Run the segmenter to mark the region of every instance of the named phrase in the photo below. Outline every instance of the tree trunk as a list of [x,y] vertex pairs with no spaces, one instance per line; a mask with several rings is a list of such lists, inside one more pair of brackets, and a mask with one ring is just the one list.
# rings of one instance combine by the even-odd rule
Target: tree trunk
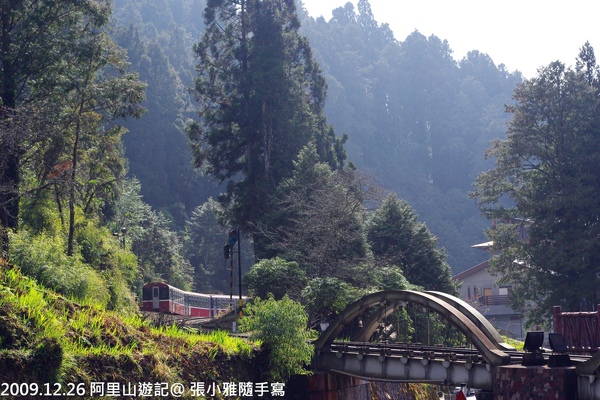
[[[3,143],[0,152],[6,159],[6,163],[0,171],[0,246],[0,256],[8,260],[8,247],[9,243],[8,234],[9,230],[16,229],[18,225],[19,205],[19,197],[18,192],[20,181],[20,157],[16,148],[17,144],[13,143],[9,140]],[[16,105],[16,93],[17,87],[14,66],[10,61],[3,59],[2,68],[2,94],[1,92],[3,106],[9,109],[15,109]],[[10,30],[12,13],[8,12],[3,12],[1,19],[2,27],[0,41],[0,49],[4,55],[11,54],[12,39]],[[0,118],[5,118],[3,114]]]
[[[20,181],[19,164],[19,157],[10,150],[5,153],[7,161],[4,171],[0,171],[0,201],[1,245],[1,256],[8,260],[8,232],[12,229],[16,229],[18,225],[19,203],[18,189]],[[4,148],[2,151],[6,151]]]

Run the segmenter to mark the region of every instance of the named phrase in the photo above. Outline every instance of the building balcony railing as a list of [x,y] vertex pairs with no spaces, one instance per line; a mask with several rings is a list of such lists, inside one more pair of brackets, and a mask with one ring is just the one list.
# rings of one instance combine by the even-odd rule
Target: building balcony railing
[[479,304],[485,306],[506,305],[508,305],[509,301],[508,300],[508,295],[494,295],[490,296],[480,296],[479,299]]

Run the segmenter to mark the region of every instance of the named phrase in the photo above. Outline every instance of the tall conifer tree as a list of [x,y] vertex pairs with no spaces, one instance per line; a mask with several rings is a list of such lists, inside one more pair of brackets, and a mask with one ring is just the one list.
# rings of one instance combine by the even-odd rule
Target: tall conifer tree
[[279,182],[291,174],[294,159],[307,143],[315,143],[321,161],[329,163],[334,169],[342,168],[345,160],[344,139],[338,138],[325,120],[323,109],[326,92],[326,84],[312,55],[308,41],[298,34],[299,25],[294,0],[211,0],[204,12],[206,32],[194,49],[199,60],[195,89],[196,97],[200,104],[200,120],[190,125],[188,130],[196,165],[220,182],[227,182],[227,193],[220,199],[226,207],[228,221],[256,234],[255,228],[258,222],[271,208],[270,200]]
[[376,262],[382,265],[392,265],[400,269],[402,273],[411,284],[419,285],[428,290],[437,290],[456,295],[456,288],[451,278],[451,271],[445,260],[445,255],[443,250],[437,248],[437,240],[429,231],[425,224],[417,221],[417,215],[410,205],[403,200],[397,198],[395,194],[390,194],[378,209],[372,214],[367,231],[368,240]]
[[525,308],[533,302],[536,306],[529,313],[530,320],[536,322],[545,321],[554,306],[561,305],[572,311],[593,310],[600,300],[600,252],[598,247],[600,235],[600,203],[598,193],[600,186],[600,130],[598,72],[592,47],[587,44],[582,48],[575,70],[565,67],[561,62],[555,62],[540,70],[538,76],[519,85],[514,96],[517,104],[507,108],[513,115],[506,140],[496,141],[487,154],[496,158],[496,168],[482,174],[477,178],[474,195],[478,200],[480,208],[488,217],[496,220],[495,228],[489,231],[496,250],[500,253],[492,261],[493,268],[502,274],[504,281],[513,284],[513,299],[517,306]]

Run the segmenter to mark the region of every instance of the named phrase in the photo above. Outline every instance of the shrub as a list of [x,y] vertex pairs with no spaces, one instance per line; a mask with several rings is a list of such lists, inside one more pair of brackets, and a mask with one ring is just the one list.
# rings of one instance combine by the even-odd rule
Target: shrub
[[109,295],[105,282],[98,272],[82,262],[81,258],[76,256],[68,257],[64,251],[64,242],[59,236],[37,235],[32,235],[25,230],[11,234],[10,245],[10,258],[12,262],[20,267],[23,273],[35,279],[41,284],[75,300],[106,306],[109,299]]
[[280,299],[286,294],[292,298],[298,300],[301,292],[307,283],[307,278],[305,273],[296,262],[289,262],[280,258],[275,258],[258,261],[244,277],[244,282],[255,296],[266,299],[271,292],[275,299]]
[[253,304],[248,304],[244,310],[245,315],[240,321],[240,331],[250,332],[252,337],[261,341],[263,346],[269,353],[269,370],[270,378],[275,381],[285,381],[293,374],[308,374],[304,366],[310,362],[313,354],[313,346],[308,342],[309,334],[306,328],[308,318],[301,304],[294,301],[285,296],[280,300],[276,300],[271,296],[266,300],[256,299]]
[[340,313],[351,302],[360,297],[362,293],[356,288],[338,278],[329,277],[312,279],[302,293],[303,299],[306,305],[306,309],[310,316],[310,326],[314,326],[324,319],[328,319]]

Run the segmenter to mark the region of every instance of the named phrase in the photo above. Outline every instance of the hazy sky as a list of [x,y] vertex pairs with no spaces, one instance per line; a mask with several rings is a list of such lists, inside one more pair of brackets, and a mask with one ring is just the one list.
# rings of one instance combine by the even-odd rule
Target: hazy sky
[[[600,63],[600,25],[598,21],[600,13],[600,2],[596,0],[573,0],[567,1],[545,0],[505,0],[501,1],[481,0],[369,0],[373,13],[379,23],[388,23],[399,41],[403,41],[414,29],[427,36],[432,34],[449,42],[455,60],[460,60],[470,49],[489,54],[496,65],[504,63],[509,71],[519,70],[528,78],[535,76],[538,68],[558,59],[568,65],[573,65],[582,45],[588,40],[594,48],[597,59]],[[345,5],[348,0],[303,0],[305,7],[312,17],[324,16],[329,21],[333,9]],[[352,0],[356,10],[357,0]]]

